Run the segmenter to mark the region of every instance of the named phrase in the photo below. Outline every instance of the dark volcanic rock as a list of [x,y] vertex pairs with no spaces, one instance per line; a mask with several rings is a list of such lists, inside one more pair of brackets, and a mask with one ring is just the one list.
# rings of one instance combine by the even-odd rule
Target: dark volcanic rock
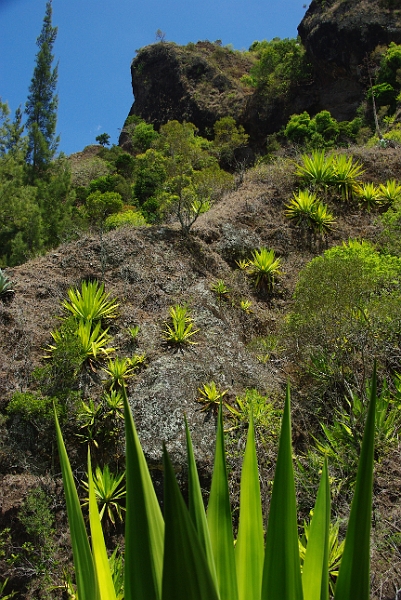
[[314,94],[316,103],[315,111],[327,109],[339,120],[352,119],[364,95],[366,84],[363,80],[363,63],[378,45],[387,45],[391,42],[401,43],[401,11],[395,7],[396,2],[387,1],[377,2],[362,0],[313,0],[298,28],[299,35],[314,66],[315,80]]
[[[141,49],[131,64],[132,85],[135,101],[128,115],[138,115],[157,128],[169,120],[185,121],[194,123],[203,135],[212,130],[215,121],[230,113],[239,123],[246,104],[246,98],[249,93],[240,82],[241,76],[248,72],[253,61],[250,57],[209,42],[200,42],[181,47],[173,43],[160,42]],[[120,140],[120,144],[124,143],[126,136],[123,131]]]

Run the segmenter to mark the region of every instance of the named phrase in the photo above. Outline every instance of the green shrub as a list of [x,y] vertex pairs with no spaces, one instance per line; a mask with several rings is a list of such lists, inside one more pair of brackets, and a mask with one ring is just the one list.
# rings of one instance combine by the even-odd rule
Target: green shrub
[[105,229],[108,230],[115,229],[124,226],[129,225],[133,227],[139,227],[147,225],[146,219],[140,211],[127,210],[127,211],[116,213],[108,216],[105,221]]
[[7,406],[7,414],[11,415],[17,415],[23,419],[33,424],[40,431],[43,427],[45,423],[49,424],[54,418],[54,408],[53,410],[54,399],[42,396],[38,393],[22,392],[15,392]]

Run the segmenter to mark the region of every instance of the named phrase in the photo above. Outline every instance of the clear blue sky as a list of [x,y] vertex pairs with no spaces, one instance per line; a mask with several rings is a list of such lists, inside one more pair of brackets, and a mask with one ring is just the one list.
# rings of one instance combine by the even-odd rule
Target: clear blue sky
[[[53,0],[53,25],[59,28],[54,50],[55,59],[59,64],[58,92],[59,102],[57,131],[61,138],[59,149],[67,154],[81,150],[87,145],[92,144],[99,133],[108,132],[112,143],[117,143],[119,133],[133,101],[130,71],[130,65],[136,50],[155,41],[155,32],[160,28],[166,35],[166,40],[182,44],[192,41],[221,39],[224,45],[231,44],[238,50],[247,49],[253,41],[281,37],[297,37],[297,27],[305,12],[304,0],[140,0]],[[36,41],[41,29],[47,0],[0,0],[0,97],[9,104],[12,114],[20,104],[24,108],[34,67],[37,49]]]

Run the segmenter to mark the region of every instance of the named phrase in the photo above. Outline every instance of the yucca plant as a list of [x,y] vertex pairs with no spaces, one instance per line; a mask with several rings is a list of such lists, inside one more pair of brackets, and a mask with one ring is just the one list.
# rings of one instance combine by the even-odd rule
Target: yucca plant
[[[93,481],[95,494],[100,511],[99,516],[101,521],[105,515],[114,526],[116,517],[123,522],[123,512],[126,510],[124,505],[126,493],[125,482],[125,472],[121,474],[112,474],[107,464],[102,470],[98,465],[93,476]],[[83,481],[82,483],[85,489],[89,492],[89,482]],[[89,505],[89,497],[83,501],[83,506]]]
[[4,298],[14,293],[14,292],[11,280],[7,276],[1,268],[0,270],[0,298]]
[[83,281],[81,285],[81,290],[70,288],[68,291],[70,302],[66,300],[62,303],[63,307],[70,312],[77,319],[85,321],[98,321],[107,318],[115,318],[117,314],[117,310],[118,304],[115,299],[110,299],[110,295],[104,291],[104,284],[96,281]]
[[347,201],[351,199],[356,191],[360,178],[364,171],[363,167],[359,162],[355,162],[352,156],[347,157],[345,154],[340,154],[335,157],[333,164],[333,171],[331,184],[335,186],[341,194],[342,198]]
[[[88,361],[89,363],[99,360],[108,356],[116,350],[107,345],[111,338],[107,329],[103,332],[100,321],[94,325],[89,321],[77,321],[73,334],[77,339],[82,357],[82,362]],[[71,330],[68,331],[63,328],[51,332],[54,343],[49,345],[47,351],[51,353],[57,350],[57,347],[61,345],[66,338],[71,332]]]
[[[330,529],[330,492],[327,466],[325,462],[311,522],[301,576],[291,438],[290,393],[287,389],[265,544],[253,421],[250,420],[241,476],[238,536],[234,545],[225,454],[223,424],[221,407],[219,413],[214,466],[208,507],[205,513],[189,430],[187,426],[188,477],[189,510],[180,492],[168,453],[164,448],[164,517],[161,512],[123,387],[126,431],[126,461],[127,477],[124,597],[128,600],[327,600],[329,592],[328,574]],[[343,554],[335,591],[335,600],[368,600],[370,581],[370,537],[373,473],[376,388],[374,374],[371,398],[360,456],[358,472]],[[88,470],[90,545],[56,413],[55,415],[57,439],[66,497],[78,591],[80,600],[115,600],[116,596],[101,527],[89,455]]]
[[130,359],[124,358],[119,358],[117,357],[113,360],[109,360],[107,366],[104,370],[109,377],[107,382],[107,386],[111,389],[119,389],[123,387],[125,381],[129,378],[134,376],[135,368],[131,364]]
[[369,182],[358,186],[355,190],[355,193],[360,204],[364,207],[369,211],[373,208],[379,207],[382,203],[382,198],[380,188],[374,184]]
[[204,404],[202,410],[206,410],[210,408],[218,408],[222,399],[228,392],[228,390],[221,390],[213,380],[208,383],[206,383],[200,388],[197,389],[200,394],[198,401]]
[[327,206],[318,199],[315,194],[307,190],[301,190],[293,195],[294,197],[286,207],[285,215],[289,219],[294,221],[301,229],[322,235],[327,233],[333,226],[335,222],[335,218],[329,211]]
[[200,329],[193,329],[194,325],[193,320],[189,313],[187,305],[181,305],[177,304],[169,308],[170,322],[165,324],[164,337],[169,344],[180,346],[180,345],[191,344],[197,343],[190,338],[197,333]]
[[251,258],[248,262],[247,273],[253,280],[257,290],[272,292],[276,278],[281,275],[280,266],[280,258],[276,258],[274,250],[263,247],[259,250],[254,250]]
[[218,279],[217,281],[213,283],[210,287],[212,291],[216,294],[219,300],[220,304],[223,299],[227,299],[229,296],[230,290],[222,279]]
[[401,201],[401,184],[397,181],[395,179],[386,181],[386,184],[379,184],[379,193],[383,204],[391,204]]
[[296,176],[300,177],[303,182],[314,187],[325,188],[332,183],[334,168],[334,157],[331,155],[326,155],[325,150],[314,150],[311,155],[307,154],[303,154],[301,157],[302,163],[296,164],[296,168],[295,172]]

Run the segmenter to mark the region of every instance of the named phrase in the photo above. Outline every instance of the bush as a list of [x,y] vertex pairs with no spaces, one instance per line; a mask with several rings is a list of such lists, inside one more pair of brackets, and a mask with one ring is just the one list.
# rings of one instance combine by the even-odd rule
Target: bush
[[105,223],[105,229],[108,230],[115,229],[127,225],[134,227],[146,226],[147,224],[146,220],[141,211],[128,210],[120,213],[113,214],[107,217]]
[[328,370],[342,381],[353,381],[360,376],[363,381],[375,358],[381,361],[382,367],[391,369],[391,360],[398,342],[400,324],[401,294],[400,290],[401,274],[401,260],[397,257],[382,255],[369,242],[351,242],[332,248],[310,262],[300,273],[294,297],[294,305],[287,324],[289,337],[300,359],[308,366],[314,356],[320,355],[324,357]]

